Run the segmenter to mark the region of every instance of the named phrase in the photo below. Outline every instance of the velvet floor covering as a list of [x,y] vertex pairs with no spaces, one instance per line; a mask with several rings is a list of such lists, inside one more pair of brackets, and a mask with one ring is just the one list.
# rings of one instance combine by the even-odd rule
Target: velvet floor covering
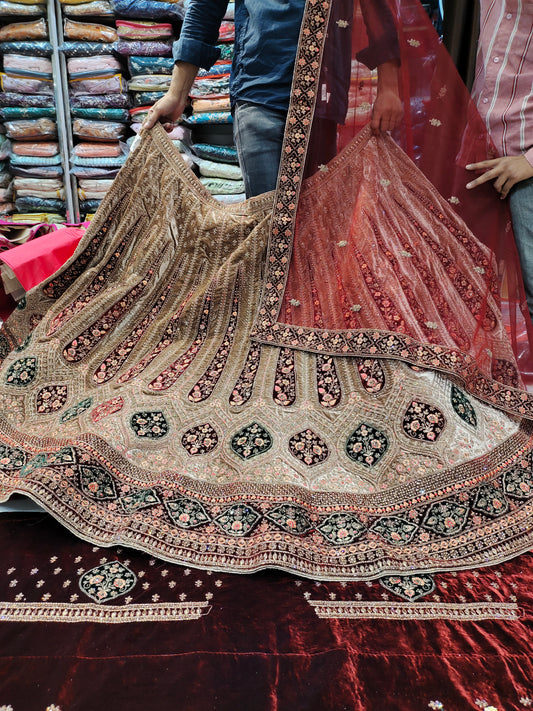
[[5,711],[90,711],[101,709],[137,711],[230,711],[340,710],[359,711],[489,710],[508,711],[533,707],[531,636],[533,557],[527,554],[501,565],[465,572],[409,577],[393,576],[372,582],[330,583],[316,582],[276,571],[245,575],[201,571],[169,564],[133,550],[95,547],[76,538],[46,514],[11,513],[0,515],[0,710]]

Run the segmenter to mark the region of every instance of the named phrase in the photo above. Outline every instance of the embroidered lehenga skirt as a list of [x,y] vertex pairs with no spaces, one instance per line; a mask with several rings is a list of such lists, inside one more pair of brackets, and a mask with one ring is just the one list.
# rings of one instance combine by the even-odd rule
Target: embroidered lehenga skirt
[[[156,127],[128,160],[74,256],[51,280],[30,291],[1,333],[4,362],[0,372],[0,500],[17,491],[31,497],[76,534],[99,545],[125,544],[171,561],[209,569],[242,572],[274,567],[321,579],[365,579],[391,573],[458,569],[497,562],[524,551],[530,544],[533,439],[526,396],[514,387],[489,390],[459,377],[431,367],[439,351],[399,351],[395,357],[380,356],[384,331],[365,329],[367,356],[332,356],[317,349],[272,345],[250,336],[263,291],[272,208],[271,194],[229,207],[215,202],[190,172],[161,129]],[[389,139],[381,149],[389,158],[381,178],[400,214],[417,208],[417,219],[439,231],[441,249],[451,251],[471,280],[467,290],[422,243],[415,256],[392,236],[379,253],[403,262],[412,292],[430,287],[435,273],[440,273],[449,298],[438,306],[455,311],[460,326],[482,263],[490,268],[490,254],[472,238],[467,247],[417,193],[395,188],[394,171],[410,175],[423,196],[431,187]],[[380,141],[365,133],[307,188],[324,195],[336,170],[355,176],[373,163]],[[360,308],[380,302],[368,273],[379,268],[375,242],[361,240],[359,280]],[[498,362],[511,364],[513,357],[494,303],[491,307],[493,349]],[[435,303],[419,304],[429,331],[437,329],[429,314]],[[366,207],[369,221],[380,219],[378,204]],[[442,358],[459,353],[442,346]]]

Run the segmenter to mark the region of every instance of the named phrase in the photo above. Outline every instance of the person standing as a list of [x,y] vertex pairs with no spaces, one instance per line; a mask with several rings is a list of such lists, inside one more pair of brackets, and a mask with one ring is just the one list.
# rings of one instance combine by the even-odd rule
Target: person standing
[[480,0],[481,12],[476,74],[472,94],[489,133],[500,155],[498,158],[468,165],[466,169],[483,172],[478,178],[468,183],[467,188],[472,189],[485,182],[494,181],[494,187],[502,199],[509,197],[513,226],[521,266],[529,312],[533,318],[533,0]]

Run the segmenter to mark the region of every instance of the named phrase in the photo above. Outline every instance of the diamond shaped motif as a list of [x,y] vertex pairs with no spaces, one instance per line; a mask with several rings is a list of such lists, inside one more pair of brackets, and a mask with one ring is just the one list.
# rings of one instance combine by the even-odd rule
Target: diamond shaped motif
[[94,568],[82,575],[79,581],[80,590],[89,597],[98,603],[104,603],[117,598],[128,593],[134,587],[137,582],[137,578],[133,572],[120,562],[109,562]]
[[413,400],[405,412],[402,424],[404,432],[409,438],[425,442],[435,443],[445,427],[446,421],[444,415],[439,409],[429,404],[417,400]]
[[185,448],[189,455],[194,456],[206,454],[212,451],[217,447],[219,439],[216,430],[208,423],[204,423],[188,430],[184,433],[181,439],[182,446]]
[[454,410],[459,417],[468,424],[474,427],[477,427],[477,417],[474,409],[470,401],[460,389],[454,385],[451,386],[451,403]]
[[287,532],[299,535],[305,533],[313,527],[310,519],[305,510],[300,507],[290,504],[283,504],[266,513],[266,517],[278,526]]
[[468,506],[451,501],[442,501],[432,505],[427,512],[423,522],[423,527],[440,535],[447,536],[457,535],[465,526],[468,516],[469,511]]
[[533,496],[533,479],[530,467],[525,468],[517,467],[505,472],[503,479],[503,489],[506,494],[514,498],[526,500]]
[[388,448],[388,439],[384,433],[378,429],[366,423],[362,423],[350,436],[347,441],[345,449],[347,455],[351,460],[368,468],[376,466],[386,453]]
[[317,530],[331,543],[335,545],[349,545],[363,534],[366,530],[365,526],[353,515],[342,513],[336,513],[327,517],[321,524],[317,526]]
[[481,486],[477,491],[475,501],[473,505],[474,510],[483,513],[492,517],[496,517],[506,513],[509,509],[509,504],[503,492],[490,484]]
[[247,460],[264,453],[272,447],[273,441],[272,436],[263,426],[256,422],[253,422],[248,425],[237,432],[231,440],[231,448],[241,459]]
[[165,506],[174,523],[181,528],[188,529],[210,522],[211,518],[201,503],[192,499],[182,498],[165,502]]
[[433,577],[429,575],[421,574],[419,575],[395,575],[382,577],[379,581],[384,588],[396,595],[408,601],[415,601],[434,591],[435,587],[435,583]]
[[242,504],[235,504],[217,516],[214,521],[226,534],[239,537],[243,537],[249,534],[261,518],[261,515],[255,511],[252,507]]
[[112,500],[117,498],[116,488],[113,479],[109,473],[101,467],[94,465],[85,465],[80,467],[80,485],[83,492],[88,496],[93,499],[101,501],[106,500]]
[[160,503],[160,499],[154,489],[145,489],[133,493],[120,498],[120,503],[126,514],[141,509]]
[[289,450],[294,457],[303,463],[308,466],[314,466],[325,461],[329,454],[329,450],[324,440],[309,428],[294,435],[289,441]]
[[377,533],[386,541],[394,545],[402,546],[408,544],[412,539],[418,529],[417,525],[404,520],[398,517],[384,517],[375,522],[371,527],[371,531]]

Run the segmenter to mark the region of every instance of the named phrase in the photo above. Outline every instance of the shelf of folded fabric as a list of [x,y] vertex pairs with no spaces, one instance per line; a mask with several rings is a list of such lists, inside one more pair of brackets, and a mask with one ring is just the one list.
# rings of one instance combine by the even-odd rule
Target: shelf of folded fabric
[[48,14],[49,8],[44,4],[34,5],[6,2],[0,8],[3,12],[0,24],[0,49],[3,67],[1,76],[0,111],[4,134],[0,147],[0,215],[14,221],[37,222],[60,222],[65,220],[66,210],[62,160],[58,142],[57,111],[54,81],[57,71],[52,62],[53,47],[50,41]]

